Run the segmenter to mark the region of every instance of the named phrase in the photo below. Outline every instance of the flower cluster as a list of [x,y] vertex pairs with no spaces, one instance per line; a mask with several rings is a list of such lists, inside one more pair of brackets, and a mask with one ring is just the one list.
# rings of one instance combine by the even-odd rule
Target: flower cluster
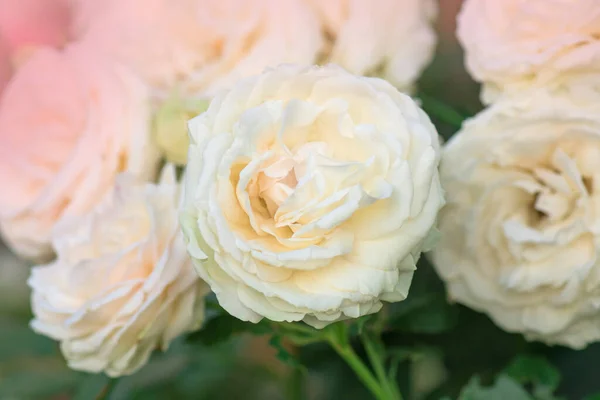
[[[199,327],[203,319],[203,300],[209,283],[224,308],[243,319],[303,320],[316,326],[377,311],[383,301],[398,301],[406,298],[416,262],[426,245],[442,200],[437,170],[440,154],[436,130],[407,94],[434,52],[435,38],[432,25],[438,11],[434,0],[321,1],[303,0],[9,0],[0,3],[0,232],[5,243],[22,258],[36,263],[29,280],[34,330],[57,340],[71,368],[118,376],[133,373],[144,365],[155,348],[166,348],[176,336]],[[193,120],[190,141],[187,137],[187,120],[208,109],[205,115]],[[312,67],[336,62],[342,67]],[[185,199],[180,225],[179,209]],[[176,177],[185,176],[185,187]]]
[[600,3],[593,1],[566,2],[466,0],[459,18],[458,34],[465,48],[467,65],[474,77],[484,83],[483,99],[493,104],[466,123],[444,148],[441,166],[441,180],[446,191],[447,205],[440,217],[441,240],[432,257],[439,273],[447,283],[450,298],[487,313],[503,329],[524,333],[527,338],[579,348],[600,339],[600,201]]
[[[134,373],[145,364],[155,349],[166,349],[176,337],[202,327],[205,297],[211,289],[223,310],[244,321],[300,322],[311,325],[277,324],[313,333],[329,324],[378,312],[385,303],[406,300],[421,253],[435,247],[430,255],[451,299],[486,313],[504,330],[522,333],[529,339],[579,348],[600,339],[600,4],[597,0],[566,1],[518,0],[466,0],[458,19],[458,36],[465,49],[467,70],[484,85],[481,97],[488,107],[465,123],[442,149],[435,126],[410,95],[435,46],[432,22],[438,12],[434,0],[13,0],[0,3],[0,231],[4,243],[23,258],[36,263],[30,274],[32,329],[60,342],[61,349],[71,368],[117,376]],[[374,365],[380,389],[391,394],[396,390],[381,378],[382,365]],[[336,348],[347,358],[352,348]]]

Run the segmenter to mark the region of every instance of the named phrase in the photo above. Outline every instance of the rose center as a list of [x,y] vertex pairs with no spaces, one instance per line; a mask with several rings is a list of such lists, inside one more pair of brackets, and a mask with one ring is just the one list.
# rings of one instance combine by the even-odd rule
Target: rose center
[[264,203],[271,217],[273,217],[282,203],[292,194],[298,182],[297,169],[297,163],[291,158],[280,157],[279,159],[259,173],[257,181],[258,187],[258,196],[260,201]]
[[550,168],[541,168],[533,170],[533,174],[539,184],[539,187],[535,194],[533,206],[541,220],[548,220],[553,222],[561,220],[565,218],[573,212],[577,207],[578,202],[582,199],[588,197],[591,191],[590,179],[583,176],[579,170],[576,162],[561,150],[557,150],[554,155]]

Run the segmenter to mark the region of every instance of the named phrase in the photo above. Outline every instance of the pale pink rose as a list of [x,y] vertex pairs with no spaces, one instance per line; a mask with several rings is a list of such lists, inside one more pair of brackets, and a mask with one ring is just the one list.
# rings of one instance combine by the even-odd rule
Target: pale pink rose
[[483,101],[489,103],[496,99],[501,92],[512,91],[533,85],[547,86],[555,83],[555,80],[564,81],[564,76],[572,72],[600,72],[600,1],[593,0],[466,0],[458,17],[458,37],[465,50],[467,68],[473,77],[484,84]]
[[125,170],[140,174],[151,173],[154,160],[153,151],[148,141],[148,112],[146,87],[121,68],[98,57],[95,50],[76,45],[62,52],[48,48],[39,50],[20,68],[6,88],[0,106],[0,182],[2,189],[0,200],[0,229],[6,240],[16,252],[29,259],[43,259],[51,255],[50,234],[55,223],[64,216],[81,214],[92,208],[103,194],[113,185],[116,174]]
[[336,63],[353,73],[363,75],[375,75],[388,80],[403,91],[410,91],[426,65],[431,61],[435,49],[436,39],[433,22],[437,14],[437,3],[431,0],[304,0],[311,5],[320,17],[330,43],[323,53],[323,61]]
[[158,184],[140,182],[127,174],[118,176],[115,186],[95,208],[81,217],[63,220],[54,230],[52,241],[58,257],[53,262],[33,268],[28,282],[32,290],[31,304],[34,316],[31,326],[35,331],[60,341],[60,347],[71,368],[92,372],[104,372],[111,376],[129,375],[142,367],[156,348],[166,350],[173,339],[183,333],[199,328],[204,315],[204,297],[208,288],[195,273],[179,228],[177,215],[180,186],[176,181],[174,168],[167,165]]
[[78,0],[80,5],[75,17],[76,32],[87,42],[106,53],[110,54],[131,67],[147,81],[156,93],[163,95],[178,87],[186,94],[209,94],[245,76],[261,72],[265,67],[286,63],[313,63],[323,43],[318,19],[303,0],[107,0],[101,2],[94,0]]
[[12,73],[27,61],[38,48],[46,47],[63,48],[72,38],[72,27],[72,0],[5,0],[0,2],[0,93],[11,77]]
[[45,45],[55,47],[59,47],[65,44],[69,36],[70,9],[68,0],[2,0],[0,4],[0,33],[5,39],[11,51],[15,52],[24,47]]

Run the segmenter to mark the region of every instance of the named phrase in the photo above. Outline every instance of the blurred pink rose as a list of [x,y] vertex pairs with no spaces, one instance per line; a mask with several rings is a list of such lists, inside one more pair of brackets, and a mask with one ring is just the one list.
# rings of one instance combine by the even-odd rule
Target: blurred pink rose
[[8,47],[0,35],[0,94],[5,86],[10,78],[11,73],[11,69],[10,57]]
[[24,47],[45,45],[59,47],[66,43],[69,33],[70,8],[67,0],[1,0],[0,5],[0,33],[4,38],[11,52],[15,52]]
[[303,0],[102,0],[77,0],[79,5],[75,17],[75,31],[89,44],[115,57],[132,68],[145,79],[158,94],[166,94],[174,88],[181,88],[185,94],[206,94],[229,84],[242,77],[260,72],[267,66],[273,66],[283,63],[303,63],[312,64],[323,43],[320,25],[317,17]]
[[2,188],[0,199],[0,229],[6,240],[16,252],[29,259],[42,260],[51,255],[49,237],[54,224],[64,216],[81,214],[90,210],[106,191],[112,187],[116,174],[125,170],[140,174],[152,172],[153,152],[148,142],[148,112],[145,86],[125,71],[99,57],[93,49],[77,46],[61,52],[47,48],[38,50],[17,72],[6,88],[0,104],[0,184]]
[[0,5],[0,94],[10,78],[12,73],[30,57],[36,49],[44,46],[59,48],[63,47],[71,37],[71,0],[1,0]]

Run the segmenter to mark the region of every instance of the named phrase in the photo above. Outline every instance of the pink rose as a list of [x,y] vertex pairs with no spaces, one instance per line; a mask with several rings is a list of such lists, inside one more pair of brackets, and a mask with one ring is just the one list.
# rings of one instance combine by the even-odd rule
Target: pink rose
[[22,65],[33,53],[36,49],[44,46],[59,48],[65,46],[72,36],[71,31],[72,0],[5,0],[0,2],[0,94],[16,68]]
[[148,141],[148,113],[145,87],[125,71],[99,57],[93,49],[77,46],[62,52],[47,48],[38,51],[20,68],[6,88],[0,106],[0,181],[3,189],[0,198],[0,230],[13,249],[26,258],[40,260],[51,255],[50,234],[55,223],[64,216],[79,215],[90,210],[113,184],[116,174],[125,170],[140,174],[151,172],[155,157]]
[[69,35],[69,29],[70,9],[67,0],[2,0],[0,4],[0,33],[5,39],[12,53],[24,47],[45,45],[55,47],[59,47],[65,44]]
[[147,81],[158,95],[165,95],[175,87],[190,95],[211,93],[243,77],[261,72],[265,67],[288,63],[312,64],[323,44],[318,18],[303,0],[92,0],[79,0],[79,6],[75,16],[76,33],[83,36],[84,41],[128,65]]

